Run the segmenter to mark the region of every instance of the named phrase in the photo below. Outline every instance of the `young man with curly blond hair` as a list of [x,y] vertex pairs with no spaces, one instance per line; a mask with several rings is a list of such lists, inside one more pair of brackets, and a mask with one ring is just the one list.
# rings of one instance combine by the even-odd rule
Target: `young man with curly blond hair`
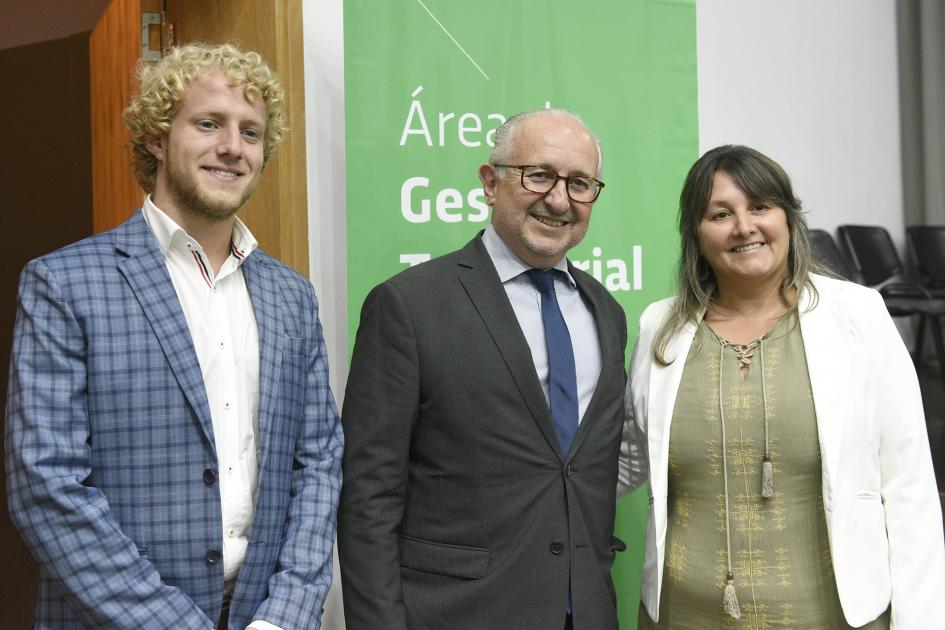
[[341,431],[328,382],[326,354],[313,289],[307,280],[264,253],[236,213],[253,192],[265,164],[285,133],[284,94],[277,78],[257,54],[228,46],[189,45],[176,48],[155,65],[142,67],[140,92],[126,110],[137,180],[148,195],[141,208],[123,225],[30,262],[21,277],[7,411],[6,459],[10,514],[42,568],[34,629],[126,628],[133,629],[317,629],[331,577],[331,554],[340,481]]

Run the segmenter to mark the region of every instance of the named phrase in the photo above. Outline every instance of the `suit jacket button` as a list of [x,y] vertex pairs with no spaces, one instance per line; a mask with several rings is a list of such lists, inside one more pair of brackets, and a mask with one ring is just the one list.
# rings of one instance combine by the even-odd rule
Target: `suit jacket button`
[[564,545],[562,541],[558,539],[553,539],[550,544],[549,548],[552,554],[558,555],[562,553],[564,549]]
[[221,554],[219,550],[215,549],[211,549],[206,552],[205,556],[205,560],[208,565],[213,565],[217,563],[221,558]]
[[216,480],[216,473],[212,468],[208,468],[203,471],[203,480],[206,485],[212,485]]
[[567,464],[564,471],[566,479],[567,478],[569,478],[572,474],[573,470],[570,464]]

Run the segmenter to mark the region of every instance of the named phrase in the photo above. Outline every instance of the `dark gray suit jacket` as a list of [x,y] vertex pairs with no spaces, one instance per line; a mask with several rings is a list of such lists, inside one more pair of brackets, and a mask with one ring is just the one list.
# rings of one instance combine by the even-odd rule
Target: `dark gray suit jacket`
[[479,236],[460,250],[405,271],[372,290],[363,306],[342,415],[346,444],[338,533],[347,629],[352,630],[556,630],[562,627],[570,581],[575,627],[584,630],[617,629],[615,595],[609,572],[614,558],[615,489],[625,378],[626,319],[622,309],[600,284],[581,270],[570,270],[596,319],[602,354],[602,372],[569,454],[562,454],[528,346],[505,292]]

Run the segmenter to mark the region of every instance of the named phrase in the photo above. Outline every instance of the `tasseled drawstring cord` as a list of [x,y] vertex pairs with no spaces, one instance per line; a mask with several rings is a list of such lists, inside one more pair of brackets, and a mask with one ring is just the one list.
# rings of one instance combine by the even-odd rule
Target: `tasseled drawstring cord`
[[[727,451],[726,426],[724,414],[722,383],[724,352],[727,342],[720,339],[721,344],[719,362],[719,407],[721,420],[724,488],[726,531],[727,557],[727,576],[723,594],[723,607],[726,614],[735,619],[739,619],[741,615],[734,585],[734,576],[732,568],[731,536],[727,460]],[[744,359],[741,355],[739,358],[744,365]]]
[[766,499],[773,497],[774,493],[773,486],[773,468],[770,456],[769,431],[769,418],[767,398],[767,391],[765,381],[764,338],[762,338],[759,345],[760,351],[760,364],[764,419],[765,449],[762,465],[762,485],[761,496]]
[[723,593],[723,604],[724,612],[734,619],[740,619],[741,613],[735,590],[733,573],[729,572],[727,575],[727,581]]
[[764,336],[749,344],[733,344],[716,335],[720,343],[719,372],[719,409],[721,422],[726,531],[727,573],[725,586],[723,592],[723,608],[726,614],[735,619],[739,619],[741,615],[736,593],[731,558],[731,537],[727,459],[727,440],[723,398],[723,387],[722,383],[724,352],[726,347],[732,348],[740,365],[739,368],[750,368],[753,348],[759,347],[764,423],[765,447],[762,465],[762,498],[771,498],[773,494],[773,468],[770,457],[769,426],[767,395],[765,376],[764,349]]
[[762,464],[762,485],[761,494],[762,498],[770,498],[774,496],[773,485],[773,467],[770,456],[769,425],[769,412],[767,398],[767,391],[765,379],[764,336],[748,344],[733,344],[716,335],[723,349],[727,347],[731,348],[735,354],[741,368],[749,368],[753,357],[751,353],[755,348],[759,348],[764,422],[764,452]]

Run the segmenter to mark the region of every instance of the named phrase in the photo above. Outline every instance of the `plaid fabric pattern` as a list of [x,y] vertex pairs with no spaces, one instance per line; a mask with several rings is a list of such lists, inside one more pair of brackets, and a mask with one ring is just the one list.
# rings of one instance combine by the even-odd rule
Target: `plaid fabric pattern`
[[[187,325],[160,251],[140,213],[115,230],[87,239],[29,263],[21,277],[7,405],[6,454],[10,514],[42,568],[34,628],[45,629],[100,627],[138,629],[212,628],[218,618],[223,594],[221,513],[212,427],[203,381]],[[331,579],[331,554],[340,481],[341,430],[328,382],[327,359],[311,283],[261,251],[249,255],[243,267],[260,335],[259,478],[252,535],[231,605],[231,628],[261,618],[283,628],[318,628],[321,607]]]

